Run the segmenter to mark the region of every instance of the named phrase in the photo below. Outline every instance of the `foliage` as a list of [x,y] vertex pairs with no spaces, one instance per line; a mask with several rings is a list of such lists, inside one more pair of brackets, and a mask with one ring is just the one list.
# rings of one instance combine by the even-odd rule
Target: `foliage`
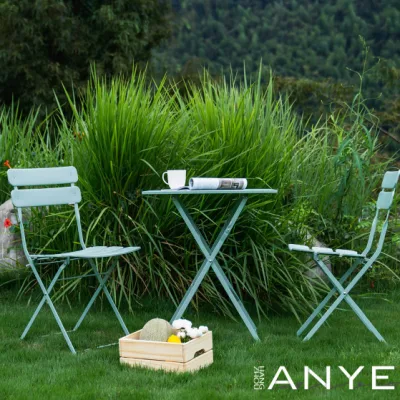
[[22,114],[18,107],[13,104],[9,107],[0,107],[0,155],[1,159],[0,184],[0,201],[3,202],[10,197],[10,187],[7,181],[6,174],[8,168],[3,163],[8,159],[11,167],[25,166],[26,167],[39,167],[49,165],[57,165],[62,163],[63,154],[58,151],[58,147],[52,143],[49,133],[51,129],[52,123],[50,116],[39,122],[39,108],[34,108],[27,114]]
[[29,110],[33,106],[49,106],[50,110],[55,106],[53,90],[62,97],[61,81],[69,87],[72,83],[76,89],[86,83],[90,70],[90,63],[96,63],[98,71],[108,75],[116,73],[130,73],[133,62],[146,62],[150,55],[150,49],[168,35],[168,21],[167,16],[169,8],[164,0],[109,1],[87,0],[83,1],[59,0],[33,1],[27,0],[0,0],[0,60],[2,67],[0,71],[0,103],[10,104],[13,98],[19,101],[23,110]]
[[154,52],[155,68],[167,68],[172,73],[178,73],[189,59],[197,56],[205,62],[213,73],[220,73],[221,69],[231,66],[235,70],[243,71],[243,62],[248,72],[256,72],[261,58],[277,75],[311,79],[326,78],[354,82],[354,77],[351,70],[356,70],[363,62],[363,42],[359,40],[359,36],[363,37],[370,48],[373,56],[388,59],[398,65],[400,61],[400,53],[396,44],[400,27],[400,15],[396,0],[367,2],[355,0],[327,1],[291,0],[287,1],[247,0],[239,2],[232,0],[216,1],[188,0],[175,0],[173,4],[175,19],[173,35],[174,39],[161,49]]
[[[213,332],[214,348],[214,363],[197,374],[176,374],[119,365],[118,345],[96,349],[95,346],[116,342],[123,334],[117,321],[108,304],[97,302],[78,331],[71,333],[71,339],[79,352],[77,356],[70,353],[48,307],[43,307],[27,338],[20,341],[19,334],[31,317],[39,300],[35,294],[27,305],[26,299],[15,301],[16,291],[0,290],[0,340],[2,344],[0,355],[0,398],[33,399],[31,400],[72,398],[97,399],[128,399],[132,398],[170,400],[190,398],[194,400],[225,399],[253,400],[258,397],[262,398],[279,367],[284,364],[298,389],[295,393],[296,399],[329,398],[344,400],[371,399],[371,392],[372,365],[398,365],[399,355],[398,335],[396,322],[399,314],[400,294],[398,290],[390,293],[386,302],[370,288],[366,297],[358,296],[354,298],[388,342],[384,347],[362,324],[356,315],[344,305],[345,311],[338,310],[333,313],[329,320],[310,341],[303,343],[295,336],[299,325],[292,316],[282,316],[262,320],[257,325],[261,341],[255,343],[243,323],[219,316],[203,306],[199,315],[192,313],[188,315],[196,326],[207,322]],[[123,315],[129,329],[134,332],[156,315],[168,319],[176,309],[171,302],[157,301],[146,301],[142,308],[129,315],[122,309]],[[307,364],[319,377],[326,377],[326,365],[332,365],[331,391],[327,391],[319,382],[311,379],[310,390],[304,390],[304,368]],[[56,307],[66,328],[73,327],[82,312],[82,307],[57,303]],[[256,394],[254,388],[254,366],[264,365],[265,373],[265,389]],[[338,365],[343,365],[347,371],[356,371],[359,366],[365,367],[355,380],[355,390],[349,390],[349,381],[339,369]],[[278,395],[272,397],[282,400],[293,400],[293,391],[277,384],[274,389]],[[387,372],[389,379],[386,385],[395,385],[397,391],[400,378],[399,367]],[[378,395],[382,398],[394,398],[392,390],[392,396]],[[40,383],[32,390],[32,381]],[[384,380],[378,381],[382,385],[386,384]]]
[[[255,196],[251,198],[234,231],[222,249],[219,261],[240,296],[254,303],[260,316],[271,310],[278,311],[289,310],[298,316],[312,308],[312,302],[326,287],[322,281],[311,281],[304,273],[311,267],[303,257],[288,253],[287,242],[306,242],[310,235],[324,240],[328,246],[358,248],[365,232],[349,238],[345,232],[355,227],[365,205],[370,201],[387,163],[376,163],[377,146],[375,121],[359,94],[347,108],[311,126],[304,135],[305,127],[294,113],[288,100],[274,95],[272,79],[265,91],[261,83],[261,72],[256,82],[244,80],[239,83],[232,77],[216,84],[205,72],[200,87],[191,86],[184,99],[177,87],[172,91],[163,81],[158,85],[147,83],[145,74],[135,70],[129,80],[117,76],[109,82],[94,75],[84,97],[79,101],[69,97],[74,119],[64,117],[62,106],[57,117],[56,142],[48,142],[48,149],[42,148],[43,161],[37,165],[75,165],[79,172],[84,201],[80,206],[87,245],[139,245],[142,249],[139,253],[121,258],[112,282],[112,292],[118,301],[127,300],[131,308],[146,293],[178,302],[188,288],[202,261],[202,257],[190,234],[176,212],[170,199],[141,196],[141,190],[160,188],[160,173],[171,168],[186,168],[189,176],[246,176],[251,187],[271,187],[280,190],[277,196]],[[54,209],[50,214],[39,212],[30,216],[30,247],[37,251],[55,251],[70,243],[78,244],[72,209]],[[231,202],[227,196],[193,196],[184,201],[210,243],[214,241],[226,217]],[[195,301],[206,301],[227,314],[231,312],[228,301],[221,293],[222,288],[211,277],[207,277]],[[23,156],[9,161],[16,167],[35,165],[36,159]],[[80,282],[66,281],[58,290],[59,296],[76,289]],[[75,264],[76,273],[90,270],[85,263]],[[105,261],[98,264],[101,269],[107,268]],[[27,279],[25,289],[34,283]]]
[[231,68],[241,76],[245,73],[251,75],[256,74],[261,58],[264,64],[263,76],[267,76],[270,67],[275,72],[275,89],[282,93],[290,93],[296,109],[301,114],[318,119],[322,111],[330,114],[333,101],[337,105],[342,102],[349,103],[358,91],[358,75],[353,71],[359,71],[366,60],[365,49],[369,52],[367,70],[372,69],[369,74],[364,75],[363,92],[369,100],[368,104],[382,120],[381,125],[385,143],[389,142],[391,151],[399,150],[400,136],[398,132],[400,95],[399,76],[400,51],[397,45],[400,31],[400,15],[396,0],[367,2],[358,0],[324,1],[294,0],[283,1],[247,0],[238,2],[233,0],[216,1],[188,0],[176,0],[172,2],[175,16],[172,39],[152,51],[152,67],[154,74],[159,75],[165,72],[186,78],[193,76],[205,65],[215,77]]

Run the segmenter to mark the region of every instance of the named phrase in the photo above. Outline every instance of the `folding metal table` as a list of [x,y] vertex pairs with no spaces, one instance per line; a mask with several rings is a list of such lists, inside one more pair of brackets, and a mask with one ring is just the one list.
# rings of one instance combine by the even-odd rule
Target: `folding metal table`
[[[259,340],[257,333],[256,327],[233,288],[218,262],[216,258],[222,246],[227,238],[244,207],[247,201],[248,195],[255,194],[276,194],[278,190],[270,189],[255,189],[233,190],[174,190],[166,189],[164,190],[151,190],[142,192],[143,195],[160,195],[171,196],[176,207],[192,234],[200,249],[204,255],[205,259],[184,297],[171,319],[171,322],[177,319],[181,318],[204,278],[211,267],[222,285],[239,314],[255,340]],[[180,198],[190,195],[206,195],[235,195],[239,197],[233,207],[230,215],[215,242],[212,246],[208,244]]]

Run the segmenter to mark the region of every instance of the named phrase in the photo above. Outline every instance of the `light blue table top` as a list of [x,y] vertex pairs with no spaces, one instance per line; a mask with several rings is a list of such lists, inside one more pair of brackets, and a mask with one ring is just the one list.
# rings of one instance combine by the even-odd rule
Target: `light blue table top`
[[278,191],[274,189],[242,189],[230,190],[226,189],[212,190],[188,190],[186,189],[182,190],[162,189],[160,190],[152,190],[142,191],[142,195],[194,195],[199,194],[197,195],[204,194],[235,194],[239,195],[256,194],[276,194]]

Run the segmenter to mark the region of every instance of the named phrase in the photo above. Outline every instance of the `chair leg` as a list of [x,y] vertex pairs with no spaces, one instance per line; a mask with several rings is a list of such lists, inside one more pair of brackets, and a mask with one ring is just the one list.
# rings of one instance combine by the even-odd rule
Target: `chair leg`
[[[46,302],[46,294],[44,294],[39,304],[31,318],[29,322],[21,336],[20,339],[24,339],[29,331],[32,325],[43,306]],[[48,295],[49,295],[62,272],[68,264],[65,262],[60,266],[58,270],[46,291]]]
[[323,324],[341,302],[344,299],[345,295],[341,294],[328,309],[314,326],[304,338],[303,341],[308,341],[317,331]]
[[[43,293],[45,301],[47,302],[51,310],[69,348],[72,353],[76,354],[75,348],[74,348],[66,330],[65,329],[52,301],[51,300],[48,291],[44,285],[40,277],[32,260],[29,260],[30,265],[40,287]],[[61,272],[60,269],[64,269],[69,263],[69,259],[67,259],[66,263],[62,265],[59,269],[57,279]],[[39,312],[43,305],[43,303],[36,311],[34,315],[35,319]],[[54,277],[51,283],[53,288],[56,281]],[[28,331],[34,320],[34,318],[30,320],[29,325]]]
[[336,308],[343,300],[347,302],[359,318],[367,328],[371,332],[372,332],[379,341],[386,342],[382,336],[379,332],[374,326],[364,313],[349,295],[345,293],[342,293],[331,306],[327,311],[305,337],[303,341],[308,341],[317,331],[323,324]]
[[125,334],[128,335],[129,331],[126,326],[107,288],[106,283],[108,279],[116,265],[114,262],[103,278],[101,276],[94,261],[91,259],[88,260],[100,284],[99,285],[78,321],[73,330],[74,332],[78,329],[101,291],[103,290],[122,328]]
[[310,339],[322,325],[342,301],[346,301],[355,313],[367,328],[367,329],[371,331],[380,342],[386,342],[382,336],[351,297],[349,293],[358,281],[365,273],[370,266],[368,264],[364,266],[348,285],[345,289],[341,284],[333,275],[323,262],[315,254],[314,259],[327,276],[337,290],[341,294],[329,308],[313,328],[309,332],[304,339],[305,342]]
[[66,330],[65,329],[59,316],[49,296],[47,296],[47,302],[49,306],[52,311],[58,325],[65,339],[70,350],[73,354],[76,354],[76,350],[74,348]]
[[382,336],[373,325],[364,313],[360,308],[354,301],[349,294],[352,289],[363,276],[367,271],[370,267],[370,262],[366,265],[360,270],[349,284],[344,288],[337,280],[325,265],[322,261],[317,258],[317,262],[320,266],[325,272],[330,280],[340,293],[344,295],[344,299],[368,329],[376,336],[378,340],[383,342],[385,341]]
[[[334,286],[332,289],[324,299],[299,329],[297,332],[297,336],[300,336],[306,329],[310,324],[326,305],[332,297],[337,291],[337,290]],[[347,279],[360,263],[362,261],[358,259],[353,264],[350,268],[342,277],[339,282],[344,283]]]
[[379,332],[374,326],[364,313],[354,301],[350,296],[345,296],[345,300],[350,306],[359,318],[362,321],[369,331],[373,333],[378,340],[382,342],[386,342],[382,335]]

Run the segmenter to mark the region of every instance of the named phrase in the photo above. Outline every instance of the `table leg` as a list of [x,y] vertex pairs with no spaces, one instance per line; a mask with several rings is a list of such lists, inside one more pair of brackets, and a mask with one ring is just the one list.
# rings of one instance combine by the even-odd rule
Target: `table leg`
[[177,319],[181,318],[190,302],[208,271],[211,266],[236,309],[255,340],[259,340],[254,323],[244,307],[218,262],[216,257],[238,218],[246,203],[247,197],[240,197],[234,206],[230,215],[212,247],[209,246],[184,205],[176,195],[172,197],[174,203],[189,229],[204,255],[205,259],[196,276],[173,316],[171,322]]
[[203,263],[191,284],[189,288],[170,321],[171,323],[175,320],[180,319],[186,310],[190,302],[197,291],[200,285],[208,271],[210,267],[211,263],[207,260],[203,262]]

